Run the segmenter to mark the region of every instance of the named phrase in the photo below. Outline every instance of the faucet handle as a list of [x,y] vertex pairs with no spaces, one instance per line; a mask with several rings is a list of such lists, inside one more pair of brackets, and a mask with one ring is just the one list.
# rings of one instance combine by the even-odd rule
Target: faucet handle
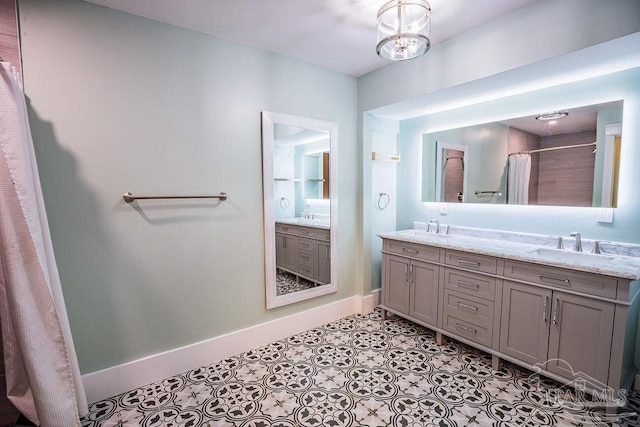
[[564,249],[563,238],[564,237],[560,236],[558,238],[557,247],[555,248],[560,249]]
[[603,241],[595,240],[594,243],[592,251],[593,254],[601,254],[601,250],[600,245],[602,243],[610,243],[610,241]]

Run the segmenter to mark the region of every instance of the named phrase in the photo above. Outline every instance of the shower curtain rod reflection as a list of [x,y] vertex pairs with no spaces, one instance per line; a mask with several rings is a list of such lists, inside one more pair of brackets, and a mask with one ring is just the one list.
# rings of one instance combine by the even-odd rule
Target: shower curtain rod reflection
[[141,199],[209,199],[214,198],[224,201],[228,198],[227,193],[222,192],[217,195],[153,195],[141,196],[135,195],[130,192],[128,192],[123,195],[125,202],[130,203],[136,200]]
[[549,151],[559,150],[564,149],[584,147],[591,146],[595,146],[597,142],[590,142],[592,143],[577,144],[573,145],[553,147],[538,149],[531,150],[518,152],[507,154],[510,156],[520,154],[530,154]]

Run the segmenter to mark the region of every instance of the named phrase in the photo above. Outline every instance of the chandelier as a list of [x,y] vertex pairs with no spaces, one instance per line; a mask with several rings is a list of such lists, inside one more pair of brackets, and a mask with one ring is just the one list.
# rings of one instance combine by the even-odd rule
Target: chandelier
[[378,55],[383,58],[396,61],[412,59],[427,52],[430,47],[431,8],[427,0],[391,0],[383,5],[380,9],[377,16],[378,42],[376,50]]

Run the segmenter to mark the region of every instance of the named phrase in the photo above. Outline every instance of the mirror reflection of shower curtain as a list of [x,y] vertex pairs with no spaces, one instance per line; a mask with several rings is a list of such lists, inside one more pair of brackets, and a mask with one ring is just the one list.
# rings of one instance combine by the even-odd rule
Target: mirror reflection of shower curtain
[[530,154],[517,154],[509,156],[508,162],[508,204],[528,204],[528,198],[531,164],[531,158]]

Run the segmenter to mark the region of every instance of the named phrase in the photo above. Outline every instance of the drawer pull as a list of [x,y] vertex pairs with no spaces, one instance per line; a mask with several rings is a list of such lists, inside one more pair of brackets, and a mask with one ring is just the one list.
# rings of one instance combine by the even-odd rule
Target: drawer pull
[[456,327],[465,331],[475,334],[477,333],[477,330],[470,328],[467,327],[460,324],[456,322]]
[[457,280],[457,282],[458,286],[467,287],[465,288],[475,289],[475,290],[479,289],[479,284],[475,283],[471,283],[460,280]]
[[405,252],[413,254],[417,254],[420,252],[417,250],[409,249],[404,247],[402,248],[403,252]]
[[478,307],[471,306],[460,302],[458,302],[456,303],[458,307],[467,309],[473,311],[478,311]]
[[547,311],[548,301],[549,297],[547,296],[544,297],[543,308],[543,322],[546,323],[547,323]]
[[462,259],[458,259],[458,264],[461,266],[465,266],[470,268],[479,269],[481,265],[480,262],[475,262]]
[[550,276],[540,275],[539,274],[539,278],[542,282],[543,281],[545,280],[550,281],[560,282],[567,285],[571,284],[569,279],[562,279]]

